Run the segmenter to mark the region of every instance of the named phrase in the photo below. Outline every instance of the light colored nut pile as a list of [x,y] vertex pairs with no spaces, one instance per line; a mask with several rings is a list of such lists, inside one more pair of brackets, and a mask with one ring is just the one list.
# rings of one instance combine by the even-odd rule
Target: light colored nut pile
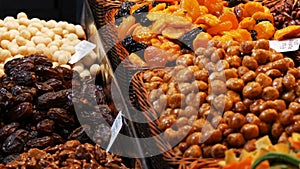
[[[0,75],[3,75],[3,66],[6,62],[15,58],[26,56],[33,54],[42,54],[48,57],[52,61],[54,62],[54,66],[59,65],[70,69],[71,67],[68,63],[71,57],[75,52],[75,46],[82,40],[86,38],[85,33],[81,25],[76,25],[63,21],[59,21],[59,22],[52,20],[47,21],[36,18],[29,19],[25,13],[22,12],[17,15],[17,18],[9,16],[0,21]],[[79,63],[83,63],[82,70],[77,68],[82,75],[83,76],[90,75],[90,70],[86,70],[86,66],[90,66],[94,64],[97,58],[96,53],[92,52]],[[95,64],[92,69],[92,72],[95,72]]]
[[[251,152],[255,147],[255,140],[265,135],[269,135],[273,142],[278,142],[286,140],[287,136],[295,132],[300,132],[300,68],[294,68],[294,62],[289,58],[284,58],[282,54],[275,51],[269,48],[268,40],[248,41],[240,43],[233,41],[229,41],[226,43],[217,40],[213,40],[208,43],[208,48],[198,48],[194,54],[189,54],[181,55],[176,61],[176,65],[174,69],[170,71],[149,71],[144,73],[145,88],[149,91],[149,100],[160,116],[158,120],[158,127],[164,132],[164,136],[166,140],[177,145],[174,149],[177,155],[187,158],[211,157],[218,158],[224,157],[226,149],[233,148],[240,150],[243,148]],[[179,138],[184,138],[180,143]]]

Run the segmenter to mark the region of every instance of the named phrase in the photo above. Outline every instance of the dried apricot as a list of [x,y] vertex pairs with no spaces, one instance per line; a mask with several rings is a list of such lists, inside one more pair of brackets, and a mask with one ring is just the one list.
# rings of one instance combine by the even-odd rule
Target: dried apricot
[[220,21],[215,15],[210,14],[206,14],[204,15],[203,15],[197,18],[197,20],[193,23],[198,24],[204,24],[210,27],[212,27],[218,24]]
[[228,21],[230,21],[232,24],[232,29],[234,29],[238,28],[238,21],[235,14],[231,12],[227,12],[229,13],[223,13],[219,18],[221,22]]
[[197,0],[182,0],[181,2],[181,6],[187,13],[192,19],[192,21],[194,21],[199,17],[201,10],[200,12],[199,4]]
[[271,13],[259,12],[255,12],[252,16],[253,19],[257,21],[262,19],[266,19],[272,22],[273,24],[274,22],[274,18],[272,14]]
[[238,27],[242,29],[253,30],[255,25],[256,25],[256,21],[251,17],[246,17],[240,22]]
[[200,47],[206,48],[208,44],[208,41],[212,39],[212,36],[209,34],[204,32],[200,32],[202,33],[199,33],[196,37],[193,42],[193,46],[195,50],[199,48]]
[[229,31],[232,27],[232,23],[229,21],[224,21],[226,22],[222,22],[219,24],[215,25],[215,26],[208,29],[207,30],[208,33],[212,35],[216,35],[224,31]]
[[275,33],[275,29],[272,23],[271,23],[267,21],[263,21],[261,22],[256,25],[255,25],[254,29],[257,33],[257,39],[267,39],[267,40],[273,37],[274,33]]
[[204,5],[208,8],[209,12],[216,15],[220,15],[222,11],[224,6],[222,0],[204,0]]
[[300,26],[298,25],[292,25],[276,31],[274,35],[274,39],[277,40],[281,40],[290,38],[296,36],[300,34]]
[[224,32],[223,35],[224,36],[229,36],[233,38],[234,40],[239,42],[246,41],[251,41],[252,39],[251,35],[247,30],[243,29],[235,29],[237,30],[232,30]]
[[261,3],[257,2],[247,2],[244,6],[243,18],[244,17],[250,17],[256,12],[264,12],[265,9],[264,8]]

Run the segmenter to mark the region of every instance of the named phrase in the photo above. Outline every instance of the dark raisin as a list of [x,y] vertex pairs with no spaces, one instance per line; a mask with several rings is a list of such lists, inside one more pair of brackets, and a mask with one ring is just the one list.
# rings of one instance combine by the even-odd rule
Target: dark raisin
[[32,103],[28,102],[25,102],[21,103],[9,111],[9,112],[8,116],[11,121],[21,121],[31,116],[33,112],[33,107]]
[[9,136],[4,142],[2,146],[2,148],[3,152],[12,154],[13,153],[19,153],[23,151],[24,145],[27,141],[28,135],[29,134],[28,131],[21,129],[19,130],[18,130]]
[[36,74],[34,72],[24,71],[19,71],[18,73],[14,73],[12,76],[12,79],[14,83],[18,85],[31,86],[35,83],[36,83],[37,79],[36,78]]
[[265,18],[261,18],[256,20],[256,24],[257,24],[263,21],[267,21],[271,23],[271,21],[269,19]]
[[115,16],[115,23],[116,25],[120,25],[120,24],[122,21],[122,17],[124,17],[130,15],[130,11],[131,7],[135,4],[134,2],[130,2],[126,1],[127,2],[123,2],[121,6],[118,10],[118,11]]
[[203,28],[201,27],[197,27],[199,28],[196,28],[188,32],[181,37],[179,41],[180,41],[181,45],[186,48],[193,50],[193,42],[197,35],[202,32],[206,32],[207,31]]
[[53,90],[53,88],[49,85],[45,83],[36,83],[35,86],[37,90],[39,96],[40,95],[41,95],[45,93],[52,92]]
[[147,48],[147,45],[143,43],[139,42],[136,42],[133,38],[133,37],[129,35],[129,36],[126,37],[122,42],[122,44],[129,53],[132,53],[143,50]]
[[47,114],[49,118],[53,120],[54,122],[60,126],[64,127],[68,127],[76,125],[75,124],[75,120],[73,116],[71,115],[65,110],[61,108],[50,108]]
[[136,21],[140,23],[143,26],[150,26],[152,24],[152,20],[151,22],[147,17],[147,16],[149,9],[149,5],[147,4],[137,9],[133,14],[133,15],[136,19]]
[[32,139],[27,142],[26,145],[29,148],[37,148],[41,149],[45,148],[49,146],[52,146],[54,141],[52,137],[48,136],[44,136],[44,137]]
[[37,131],[41,133],[49,133],[53,132],[55,124],[55,122],[53,120],[45,119],[41,121],[37,124]]
[[38,105],[37,103],[38,108],[43,109],[48,109],[52,107],[61,107],[65,106],[65,103],[69,100],[68,98],[68,94],[71,93],[71,89],[65,89],[67,90],[63,90],[56,92],[49,92],[42,95],[38,97]]
[[254,30],[249,30],[250,35],[251,33],[252,40],[257,40],[257,32]]
[[9,136],[17,130],[20,126],[20,124],[18,123],[12,123],[7,125],[6,125],[2,128],[0,130],[0,141],[1,143]]
[[22,93],[18,95],[15,97],[15,103],[18,104],[24,102],[32,102],[33,100],[33,96],[29,93]]
[[44,82],[46,84],[52,87],[54,91],[58,91],[62,89],[63,89],[63,82],[59,80],[55,79],[51,78],[53,79],[50,79]]
[[68,138],[68,140],[77,140],[81,142],[81,143],[85,143],[90,141],[90,139],[87,133],[91,133],[91,127],[88,125],[83,125],[74,130],[73,131]]

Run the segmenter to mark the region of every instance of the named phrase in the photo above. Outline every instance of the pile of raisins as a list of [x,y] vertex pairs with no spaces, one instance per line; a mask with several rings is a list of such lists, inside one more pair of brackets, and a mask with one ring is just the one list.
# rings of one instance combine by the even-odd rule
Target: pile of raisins
[[[110,136],[110,129],[108,125],[102,124],[104,118],[108,124],[112,124],[114,119],[111,110],[111,106],[107,106],[104,90],[101,86],[93,84],[94,80],[84,81],[80,78],[78,73],[66,68],[60,66],[53,68],[52,62],[46,57],[38,55],[32,55],[27,57],[11,60],[4,65],[5,75],[0,78],[0,159],[0,163],[6,163],[14,160],[22,153],[32,148],[37,148],[41,149],[63,143],[69,140],[76,139],[83,143],[101,143],[109,140]],[[79,90],[72,90],[72,88],[77,87]],[[96,104],[91,103],[94,98]],[[102,106],[95,106],[98,104]]]

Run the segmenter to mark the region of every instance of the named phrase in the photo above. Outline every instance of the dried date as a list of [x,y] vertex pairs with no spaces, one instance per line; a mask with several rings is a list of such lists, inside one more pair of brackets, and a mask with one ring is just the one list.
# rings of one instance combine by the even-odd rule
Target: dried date
[[28,131],[21,129],[19,129],[8,137],[4,142],[2,146],[2,148],[3,152],[11,154],[14,153],[18,153],[22,152],[23,149],[26,142],[27,142],[28,134],[29,134]]
[[38,97],[38,105],[37,103],[38,108],[43,109],[48,109],[52,107],[63,107],[68,100],[68,94],[72,92],[71,89],[65,89],[67,90],[63,90],[56,92],[49,92],[42,95]]
[[31,116],[33,112],[33,107],[32,103],[28,102],[24,102],[22,103],[21,103],[9,111],[9,112],[8,116],[11,121],[18,121],[23,120]]
[[48,136],[43,136],[45,137],[37,138],[36,138],[29,140],[28,141],[26,144],[27,147],[30,148],[37,148],[41,149],[45,148],[49,146],[52,146],[54,141],[52,137]]
[[65,110],[61,108],[50,108],[48,112],[47,111],[47,116],[51,119],[57,124],[60,126],[67,127],[73,126],[75,125],[75,121],[74,117]]
[[6,125],[2,128],[0,130],[0,142],[2,143],[4,140],[18,129],[19,129],[20,125],[19,123],[12,123],[7,125]]

